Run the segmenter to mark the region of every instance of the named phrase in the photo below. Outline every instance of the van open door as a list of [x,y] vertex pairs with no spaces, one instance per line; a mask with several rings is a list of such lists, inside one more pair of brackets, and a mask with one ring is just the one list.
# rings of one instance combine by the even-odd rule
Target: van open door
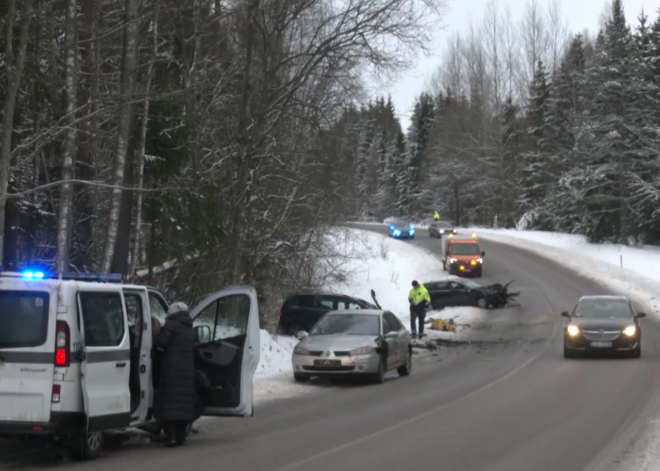
[[203,415],[212,416],[251,416],[253,412],[253,378],[259,362],[260,351],[259,313],[256,288],[252,287],[232,287],[215,293],[207,297],[191,311],[196,335],[195,364],[197,371],[203,375],[206,384],[205,393],[201,398],[203,405]]
[[130,423],[131,401],[129,385],[130,365],[130,344],[126,311],[121,286],[101,285],[99,286],[86,286],[78,292],[79,322],[80,331],[83,338],[83,350],[77,354],[81,362],[82,386],[88,433],[127,427]]

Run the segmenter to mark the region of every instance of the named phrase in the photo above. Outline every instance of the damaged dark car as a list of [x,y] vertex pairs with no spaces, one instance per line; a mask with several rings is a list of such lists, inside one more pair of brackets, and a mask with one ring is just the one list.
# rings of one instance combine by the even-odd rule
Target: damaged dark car
[[485,286],[471,280],[450,280],[435,281],[423,283],[430,295],[433,309],[438,310],[448,307],[475,306],[483,309],[494,308],[500,308],[514,304],[514,299],[521,293],[515,292],[509,292],[508,288],[512,282],[507,283],[506,285],[494,284]]

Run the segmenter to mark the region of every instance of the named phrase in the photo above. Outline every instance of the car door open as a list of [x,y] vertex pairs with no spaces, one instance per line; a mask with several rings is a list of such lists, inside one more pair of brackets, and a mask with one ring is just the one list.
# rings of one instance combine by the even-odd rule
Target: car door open
[[130,364],[130,345],[125,305],[122,291],[120,286],[99,285],[86,287],[78,292],[79,318],[80,332],[84,340],[84,348],[76,353],[81,363],[81,380],[85,411],[87,419],[87,432],[93,432],[126,427],[130,424],[131,406],[131,396],[129,386]]
[[200,303],[191,313],[196,334],[195,365],[198,372],[202,374],[206,388],[201,398],[204,406],[204,415],[213,416],[251,416],[253,408],[253,396],[252,383],[259,361],[259,342],[260,338],[257,293],[253,287],[237,287],[224,290],[209,296]]

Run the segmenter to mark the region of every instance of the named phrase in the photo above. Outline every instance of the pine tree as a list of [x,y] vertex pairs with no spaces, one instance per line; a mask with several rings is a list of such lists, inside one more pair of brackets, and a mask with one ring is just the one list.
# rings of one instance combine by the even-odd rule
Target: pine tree
[[434,109],[434,99],[432,95],[428,93],[422,93],[417,99],[414,108],[408,133],[409,169],[409,191],[411,192],[409,214],[414,215],[421,210],[420,204],[425,194],[425,178],[428,173],[428,169],[425,164],[425,158],[431,125],[433,121]]
[[[530,150],[522,155],[518,178],[518,186],[520,190],[520,208],[525,212],[536,213],[545,199],[549,183],[549,170],[544,159],[542,146],[545,141],[546,129],[546,118],[548,114],[548,104],[550,96],[550,89],[547,75],[543,62],[538,60],[530,88],[527,111],[527,136]],[[541,225],[533,224],[537,228],[541,228]]]

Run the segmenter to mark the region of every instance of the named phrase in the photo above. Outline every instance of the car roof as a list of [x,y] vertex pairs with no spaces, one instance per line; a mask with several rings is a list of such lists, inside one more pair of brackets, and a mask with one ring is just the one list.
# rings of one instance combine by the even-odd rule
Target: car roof
[[289,298],[297,296],[312,296],[316,295],[327,296],[334,296],[347,298],[362,301],[366,301],[356,297],[344,294],[331,291],[319,290],[310,290],[308,291],[303,291],[292,293],[288,295]]
[[330,311],[325,315],[356,315],[354,314],[366,315],[377,316],[382,314],[386,311],[375,309],[350,309],[348,310],[336,310]]
[[616,302],[628,302],[628,297],[621,295],[587,295],[580,298],[578,302],[591,301],[598,301],[605,302],[609,301]]

